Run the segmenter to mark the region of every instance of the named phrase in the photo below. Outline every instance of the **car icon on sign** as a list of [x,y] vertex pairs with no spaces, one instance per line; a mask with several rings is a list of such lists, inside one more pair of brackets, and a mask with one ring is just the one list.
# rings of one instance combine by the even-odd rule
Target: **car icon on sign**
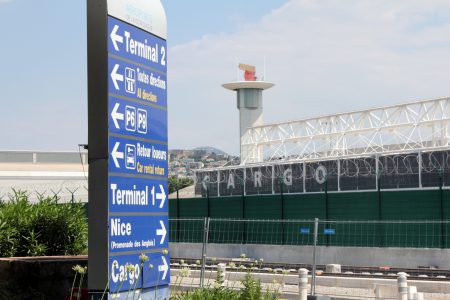
[[134,145],[127,144],[126,147],[126,168],[129,169],[135,169],[136,167],[136,146]]

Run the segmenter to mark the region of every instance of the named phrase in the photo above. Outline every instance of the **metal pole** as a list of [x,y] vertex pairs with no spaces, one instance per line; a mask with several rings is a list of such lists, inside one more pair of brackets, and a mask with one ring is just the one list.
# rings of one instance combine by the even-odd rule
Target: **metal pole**
[[313,252],[313,257],[312,276],[311,291],[311,295],[313,296],[315,295],[316,275],[316,249],[318,238],[318,227],[319,219],[317,218],[315,218],[314,223],[314,233]]
[[207,217],[210,217],[210,183],[208,183],[207,192]]
[[204,285],[205,270],[206,262],[206,248],[208,241],[209,236],[209,232],[210,218],[208,217],[206,218],[204,218],[204,231],[203,238],[202,257],[202,263],[200,279],[200,287],[203,287]]
[[328,194],[328,178],[326,178],[325,181],[325,207],[326,219],[328,222],[329,218],[329,211]]
[[246,216],[245,197],[245,192],[244,188],[245,182],[243,178],[241,182],[242,188],[242,217],[244,221],[243,222],[242,242],[244,244],[246,244],[246,239],[247,239],[246,235],[247,225],[245,220]]
[[[326,221],[330,220],[329,219],[329,207],[328,190],[328,174],[325,178],[325,197]],[[328,233],[326,236],[326,245],[329,246],[330,244],[330,236]]]
[[280,188],[281,206],[281,234],[281,244],[284,245],[285,243],[285,233],[284,214],[284,194],[283,177],[280,177],[279,180]]
[[378,172],[377,175],[377,186],[378,206],[378,217],[379,223],[378,228],[380,240],[380,247],[383,247],[384,245],[384,227],[381,221],[382,221],[383,217],[382,210],[382,206],[381,187],[381,176]]
[[444,210],[443,191],[443,174],[442,170],[440,170],[439,175],[439,185],[440,205],[440,210],[441,216],[440,214],[441,220],[441,235],[440,242],[441,248],[445,248],[446,246],[446,240],[445,236],[446,236],[444,220],[445,218]]
[[177,215],[177,227],[176,225],[177,231],[177,235],[176,241],[179,242],[180,242],[180,214],[181,216],[180,207],[179,191],[179,187],[177,182],[177,197],[176,201]]

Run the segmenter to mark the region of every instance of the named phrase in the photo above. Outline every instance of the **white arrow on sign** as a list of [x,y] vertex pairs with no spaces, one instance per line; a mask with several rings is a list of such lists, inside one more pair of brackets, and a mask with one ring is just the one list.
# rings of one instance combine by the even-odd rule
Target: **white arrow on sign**
[[[165,194],[164,187],[161,185],[159,185],[159,186],[161,193],[157,193],[156,195],[156,199],[161,201],[159,207],[159,208],[163,208],[165,201],[167,197],[166,196],[166,192]],[[155,203],[152,204],[155,205]]]
[[159,272],[163,272],[162,279],[163,280],[165,280],[167,275],[168,269],[169,269],[168,266],[166,259],[164,256],[161,256],[162,262],[163,264],[158,267]]
[[116,51],[119,51],[118,44],[116,43],[123,43],[123,37],[117,34],[119,27],[118,25],[115,25],[110,35],[110,37],[112,41],[114,47]]
[[119,90],[121,89],[119,87],[117,81],[119,81],[123,82],[124,80],[124,76],[122,74],[118,74],[117,72],[119,67],[118,63],[117,65],[116,63],[111,73],[111,78],[116,89]]
[[164,222],[160,220],[161,229],[157,229],[156,234],[159,236],[161,236],[160,244],[163,244],[166,236],[167,235],[167,231],[164,225]]
[[111,116],[113,121],[116,128],[116,129],[120,129],[120,127],[118,121],[119,120],[124,120],[124,114],[120,113],[118,113],[118,111],[120,104],[118,103],[116,103],[111,113]]
[[118,162],[118,159],[123,159],[124,157],[124,153],[122,152],[117,151],[119,146],[120,146],[120,142],[116,142],[114,147],[111,153],[112,158],[113,158],[114,163],[116,167],[116,168],[120,168],[120,166]]

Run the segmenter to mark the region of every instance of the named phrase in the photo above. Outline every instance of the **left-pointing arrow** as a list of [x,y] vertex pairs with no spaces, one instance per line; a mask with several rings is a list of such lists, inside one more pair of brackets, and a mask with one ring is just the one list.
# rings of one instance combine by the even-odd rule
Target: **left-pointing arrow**
[[168,265],[166,259],[164,256],[161,256],[162,262],[163,264],[158,267],[159,272],[163,272],[162,276],[162,280],[165,280],[167,276],[168,268],[169,270]]
[[113,158],[114,163],[116,167],[116,168],[120,168],[120,166],[118,160],[119,159],[123,159],[124,157],[124,153],[122,152],[117,151],[119,146],[120,146],[120,142],[116,142],[114,147],[111,153],[112,158]]
[[119,126],[118,120],[124,120],[124,114],[118,112],[118,111],[120,104],[118,103],[116,103],[111,113],[111,116],[113,121],[116,128],[116,129],[120,129],[120,124]]
[[118,25],[115,25],[110,35],[110,37],[112,41],[114,47],[116,51],[119,51],[118,44],[116,43],[123,43],[123,37],[117,34],[119,27]]
[[124,82],[124,78],[122,74],[118,74],[117,72],[119,67],[118,63],[117,65],[116,63],[111,73],[111,78],[116,89],[119,90],[120,90],[119,86],[117,82],[118,81]]
[[160,220],[161,229],[157,229],[156,234],[159,236],[161,236],[160,244],[163,244],[165,240],[166,234],[167,236],[167,231],[164,225],[164,222]]

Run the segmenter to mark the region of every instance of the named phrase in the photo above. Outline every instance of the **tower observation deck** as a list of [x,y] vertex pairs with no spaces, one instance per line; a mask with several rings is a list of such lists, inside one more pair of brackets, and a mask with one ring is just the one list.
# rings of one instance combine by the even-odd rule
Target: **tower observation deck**
[[256,157],[262,161],[262,149],[257,148],[255,149],[251,149],[252,153],[247,153],[247,148],[242,148],[244,135],[249,128],[263,125],[263,110],[262,91],[270,88],[274,86],[274,84],[266,81],[257,80],[256,74],[256,68],[253,66],[243,64],[239,64],[239,68],[244,72],[244,80],[226,83],[222,85],[224,88],[237,92],[237,107],[239,111],[240,129],[240,151],[241,163],[243,162],[242,158],[250,156]]

